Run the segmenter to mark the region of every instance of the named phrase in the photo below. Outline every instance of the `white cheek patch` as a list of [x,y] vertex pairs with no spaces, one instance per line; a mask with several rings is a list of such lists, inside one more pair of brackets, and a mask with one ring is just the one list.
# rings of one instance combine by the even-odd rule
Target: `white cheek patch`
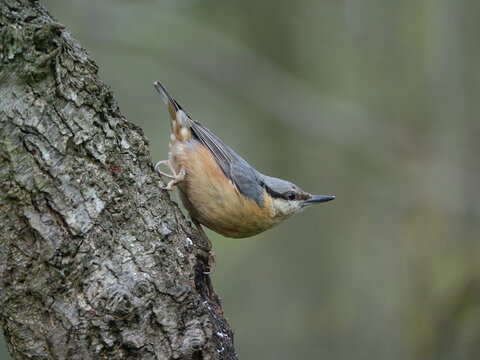
[[277,198],[273,198],[273,206],[275,213],[278,213],[279,215],[286,216],[292,215],[296,213],[300,210],[300,206],[299,202],[295,201],[290,201],[282,199]]

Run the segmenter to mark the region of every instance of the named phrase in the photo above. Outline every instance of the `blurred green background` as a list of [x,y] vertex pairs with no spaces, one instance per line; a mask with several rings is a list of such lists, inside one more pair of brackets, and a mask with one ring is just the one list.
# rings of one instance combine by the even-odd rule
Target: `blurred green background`
[[124,115],[143,128],[149,140],[153,161],[166,158],[168,150],[168,113],[151,83],[160,79],[193,118],[201,121],[261,172],[293,181],[308,192],[337,195],[337,200],[311,208],[266,233],[244,240],[226,239],[209,231],[217,257],[217,268],[213,276],[215,290],[223,300],[223,308],[235,333],[235,343],[240,359],[420,359],[478,359],[480,351],[480,33],[479,1],[415,0],[315,0],[162,0],[125,1],[119,0],[43,0],[43,4],[87,48],[98,65],[102,79],[112,87]]

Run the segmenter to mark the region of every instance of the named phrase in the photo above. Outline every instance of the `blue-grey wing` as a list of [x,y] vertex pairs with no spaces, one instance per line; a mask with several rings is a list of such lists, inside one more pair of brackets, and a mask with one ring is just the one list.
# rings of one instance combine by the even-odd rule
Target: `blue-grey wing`
[[221,140],[208,129],[198,122],[193,119],[191,125],[191,130],[193,137],[207,147],[213,155],[218,164],[227,177],[229,177],[231,164],[233,160],[232,151],[228,146],[224,144]]
[[255,201],[260,205],[262,202],[262,196],[264,191],[260,174],[254,169],[242,158],[225,144],[214,134],[208,129],[198,122],[192,119],[191,126],[192,137],[198,141],[209,149],[217,163],[227,178],[232,181],[243,195]]

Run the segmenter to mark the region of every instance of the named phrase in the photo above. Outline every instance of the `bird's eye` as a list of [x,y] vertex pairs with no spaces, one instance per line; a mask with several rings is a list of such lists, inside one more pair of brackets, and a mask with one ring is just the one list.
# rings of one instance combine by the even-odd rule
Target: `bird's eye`
[[291,200],[295,200],[296,196],[297,195],[293,192],[288,192],[286,196],[287,196],[287,199]]

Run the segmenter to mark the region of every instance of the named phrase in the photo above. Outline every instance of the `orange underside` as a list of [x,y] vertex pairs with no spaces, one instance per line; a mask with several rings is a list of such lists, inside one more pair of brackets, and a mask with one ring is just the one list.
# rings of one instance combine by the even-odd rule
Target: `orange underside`
[[262,207],[258,206],[256,202],[241,195],[235,185],[226,178],[209,150],[204,146],[196,141],[177,142],[171,146],[171,160],[177,170],[183,167],[186,173],[185,179],[179,185],[182,201],[192,217],[214,231],[228,237],[239,238],[253,236],[277,224],[280,220],[272,212],[272,202],[270,197],[264,194]]

